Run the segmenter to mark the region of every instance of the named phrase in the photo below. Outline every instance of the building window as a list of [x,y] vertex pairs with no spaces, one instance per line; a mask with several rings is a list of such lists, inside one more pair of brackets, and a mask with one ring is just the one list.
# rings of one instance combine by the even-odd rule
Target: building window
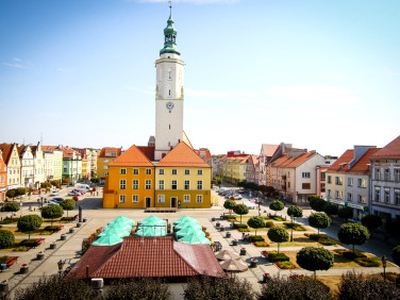
[[327,183],[329,183],[330,185],[331,181],[331,177],[329,174],[327,177]]
[[139,173],[139,169],[133,169],[133,173],[134,175],[138,175]]
[[138,203],[139,201],[139,196],[137,195],[132,195],[132,202],[134,203]]
[[343,192],[341,191],[335,191],[335,198],[338,199],[343,199]]
[[189,180],[185,180],[184,183],[184,188],[185,190],[189,190],[190,188],[190,181]]
[[132,187],[135,191],[136,190],[139,188],[139,180],[133,180],[133,184]]
[[350,177],[349,179],[348,177],[348,186],[353,186],[354,178]]
[[400,169],[394,169],[394,178],[395,182],[400,182]]
[[151,169],[146,169],[146,175],[151,175]]
[[158,195],[158,203],[164,203],[165,201],[165,195]]
[[126,197],[125,195],[119,195],[119,202],[121,203],[125,203]]
[[104,159],[103,162],[105,163],[109,163],[109,160],[108,159]]
[[380,202],[380,188],[376,188],[375,191],[375,200],[376,202]]
[[308,189],[306,190],[311,189],[311,184],[309,183],[302,183],[302,189]]
[[159,188],[160,190],[164,190],[164,180],[159,180]]
[[387,167],[384,171],[384,180],[386,181],[390,181],[390,169],[388,168]]
[[171,172],[172,175],[177,175],[177,169],[172,169]]
[[147,190],[151,189],[151,180],[146,180],[145,183],[145,189]]
[[385,189],[384,194],[384,199],[385,203],[389,203],[390,201],[390,193],[389,189]]
[[103,166],[103,169],[109,169],[109,166]]
[[190,203],[190,195],[184,195],[184,203]]
[[203,195],[196,195],[196,203],[202,203],[203,201]]
[[359,195],[358,196],[358,202],[361,203],[366,203],[366,199],[365,196]]
[[395,190],[394,197],[395,203],[396,205],[400,205],[400,190]]
[[190,170],[189,169],[185,169],[185,175],[190,175]]
[[108,176],[108,172],[103,172],[103,176]]
[[125,168],[121,168],[120,171],[121,176],[122,175],[126,175],[126,169]]
[[365,188],[366,188],[367,182],[367,180],[365,179],[358,179],[358,187]]
[[172,180],[171,183],[171,188],[172,190],[176,190],[177,188],[177,180]]
[[197,170],[197,175],[203,175],[203,171],[204,170],[201,169]]
[[338,185],[342,185],[343,184],[342,177],[336,176],[335,179],[335,184]]
[[159,169],[159,175],[164,175],[164,169]]
[[347,200],[348,202],[352,202],[353,200],[352,193],[347,193]]
[[375,180],[380,180],[381,179],[380,176],[381,178],[380,173],[380,168],[375,168]]
[[310,178],[310,172],[302,172],[302,178]]
[[120,180],[120,189],[122,190],[126,189],[126,180]]
[[201,180],[198,180],[197,183],[197,190],[202,190],[203,188],[203,184]]

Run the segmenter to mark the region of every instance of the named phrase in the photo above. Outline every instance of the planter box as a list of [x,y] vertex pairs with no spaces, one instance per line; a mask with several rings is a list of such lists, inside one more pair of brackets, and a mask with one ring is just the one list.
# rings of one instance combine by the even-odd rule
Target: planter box
[[29,272],[29,266],[22,266],[20,269],[20,273],[23,274],[25,274]]
[[50,245],[50,249],[56,249],[57,244],[55,243],[51,243]]

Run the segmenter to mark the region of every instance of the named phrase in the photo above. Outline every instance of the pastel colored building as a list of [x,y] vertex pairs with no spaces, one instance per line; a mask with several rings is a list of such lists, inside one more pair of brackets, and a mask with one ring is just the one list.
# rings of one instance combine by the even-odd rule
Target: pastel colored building
[[103,190],[103,208],[137,208],[154,207],[154,165],[149,159],[137,146],[133,145],[126,151],[112,162],[108,164],[108,169],[109,175],[105,183]]
[[21,163],[18,151],[18,145],[14,143],[12,144],[0,144],[0,148],[3,154],[3,160],[6,164],[8,173],[7,174],[7,190],[22,187],[21,182],[20,172],[21,168]]
[[6,200],[7,184],[7,167],[3,159],[2,151],[0,148],[0,201],[4,202]]
[[43,153],[44,159],[44,169],[45,177],[47,181],[62,181],[63,163],[63,154],[62,147],[60,146],[42,146]]
[[109,175],[109,164],[118,158],[122,153],[122,148],[118,148],[106,147],[107,148],[102,148],[99,155],[97,159],[97,171],[98,179],[99,177],[103,183],[105,180]]

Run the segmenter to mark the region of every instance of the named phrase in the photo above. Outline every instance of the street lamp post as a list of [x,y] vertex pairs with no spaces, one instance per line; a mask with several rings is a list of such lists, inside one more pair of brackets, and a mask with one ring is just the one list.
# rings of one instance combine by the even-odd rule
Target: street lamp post
[[386,271],[387,259],[385,255],[384,254],[381,258],[383,270],[384,283],[386,280]]
[[62,274],[65,262],[65,260],[61,260],[61,258],[57,263],[60,276]]

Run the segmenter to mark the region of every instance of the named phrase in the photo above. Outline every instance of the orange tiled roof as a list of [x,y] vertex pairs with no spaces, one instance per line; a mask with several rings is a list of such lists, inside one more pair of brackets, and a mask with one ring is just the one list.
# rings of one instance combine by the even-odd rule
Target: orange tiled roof
[[107,151],[108,152],[115,152],[117,153],[116,156],[117,157],[121,155],[121,148],[102,148],[100,152],[99,157],[109,157],[105,155]]
[[150,161],[154,161],[154,158],[155,146],[137,146],[146,156]]
[[133,145],[128,149],[124,153],[108,165],[111,166],[147,166],[154,166],[152,162],[149,159],[137,146]]
[[177,146],[170,151],[165,157],[161,159],[157,166],[168,167],[168,166],[179,167],[179,166],[186,167],[184,166],[191,167],[212,167],[208,163],[204,161],[204,159],[199,156],[195,151],[184,142],[180,142]]
[[400,136],[398,136],[398,137],[388,144],[381,149],[371,157],[372,159],[385,158],[393,158],[397,159],[400,158]]
[[193,150],[200,156],[202,154],[204,154],[204,158],[207,159],[211,159],[212,157],[210,151],[208,149],[204,150],[206,149],[201,149],[199,150]]
[[294,156],[290,156],[287,154],[282,155],[273,162],[271,164],[272,167],[285,167],[296,168],[316,154],[316,152],[312,151],[310,151],[302,154],[296,158]]
[[370,174],[371,172],[369,165],[370,165],[370,158],[376,153],[382,149],[380,148],[370,148],[351,168],[347,170],[347,173],[360,174]]
[[348,149],[326,170],[329,172],[339,172],[346,168],[347,167],[348,169],[348,165],[354,158],[354,150],[350,149]]
[[6,165],[8,165],[10,157],[11,157],[13,146],[16,144],[9,144],[4,143],[0,144],[0,149],[2,149],[3,153],[3,161],[4,161]]
[[122,243],[112,246],[91,246],[81,259],[68,274],[66,278],[103,278],[107,279],[116,278],[124,278],[147,277],[172,279],[175,278],[184,278],[206,274],[213,277],[224,277],[223,271],[209,245],[187,244],[176,242],[170,237],[129,237],[123,239]]

